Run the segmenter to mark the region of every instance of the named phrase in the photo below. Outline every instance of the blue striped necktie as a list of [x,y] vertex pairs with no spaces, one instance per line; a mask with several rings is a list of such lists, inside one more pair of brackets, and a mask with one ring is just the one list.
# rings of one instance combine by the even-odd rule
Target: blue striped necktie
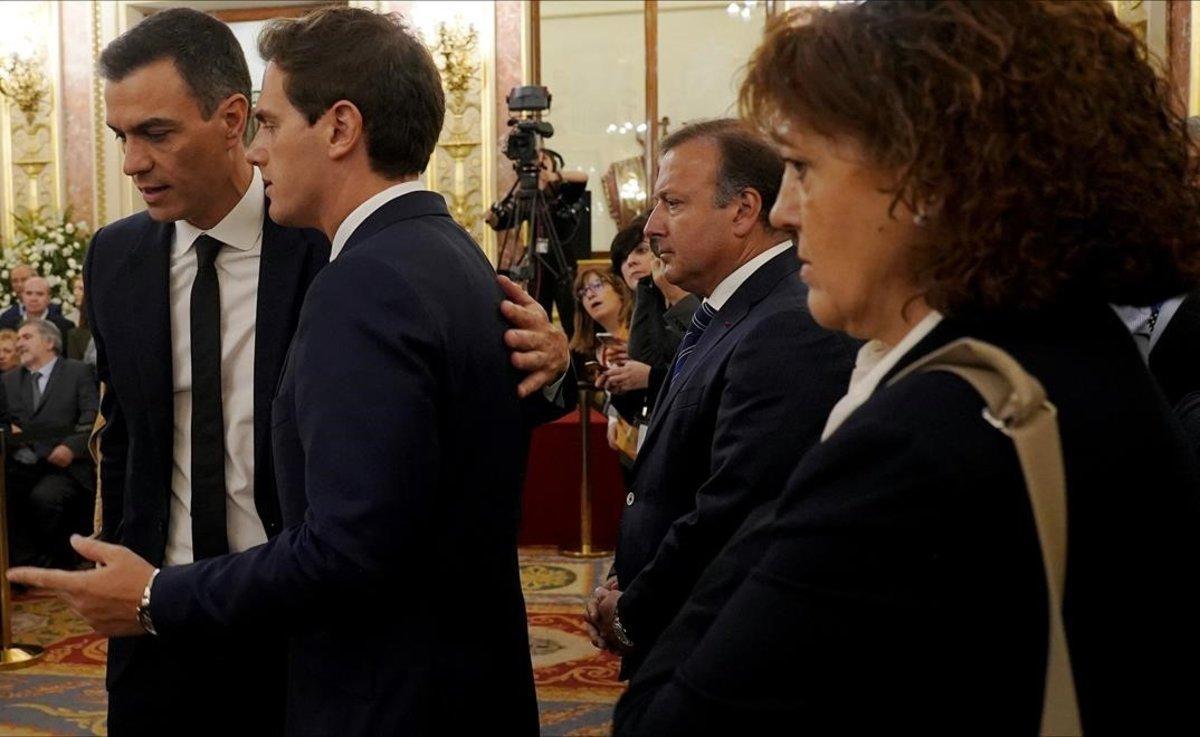
[[697,344],[716,313],[716,309],[711,306],[708,302],[704,301],[694,314],[692,319],[692,323],[686,331],[681,342],[672,368],[671,377],[672,383],[677,379],[688,359],[695,349]]

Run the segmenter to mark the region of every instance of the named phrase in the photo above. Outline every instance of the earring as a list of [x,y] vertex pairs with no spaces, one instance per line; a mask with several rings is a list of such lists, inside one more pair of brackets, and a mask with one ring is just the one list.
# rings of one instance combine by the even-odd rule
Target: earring
[[922,209],[917,211],[913,216],[913,223],[918,227],[924,227],[928,221],[928,217],[925,211]]

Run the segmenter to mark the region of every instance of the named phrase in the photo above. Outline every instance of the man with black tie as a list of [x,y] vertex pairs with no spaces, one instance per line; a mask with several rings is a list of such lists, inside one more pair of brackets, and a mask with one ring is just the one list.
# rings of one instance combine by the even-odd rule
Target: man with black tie
[[[124,146],[124,167],[144,199],[148,210],[104,227],[94,237],[85,267],[90,325],[97,345],[98,375],[104,386],[102,413],[106,425],[100,437],[103,539],[120,543],[164,570],[223,553],[244,551],[277,536],[285,525],[272,466],[271,405],[308,285],[330,259],[329,239],[317,230],[283,227],[270,217],[262,174],[247,162],[242,138],[249,112],[250,77],[242,52],[230,29],[209,15],[188,9],[169,9],[154,14],[111,43],[100,57],[109,126]],[[272,631],[196,644],[186,638],[114,637],[109,644],[109,728],[111,734],[277,734],[283,730],[285,667],[284,633]],[[519,329],[508,336],[515,364],[530,372],[522,390],[533,391],[565,367],[565,336],[553,330],[528,297],[514,292],[502,309]]]
[[[440,196],[422,190],[417,180],[437,142],[444,112],[440,78],[425,47],[386,16],[342,7],[278,25],[260,44],[270,64],[257,114],[261,127],[248,157],[262,168],[271,221],[318,226],[333,240],[331,262],[309,289],[274,399],[270,433],[283,532],[240,554],[222,556],[206,477],[218,475],[209,426],[222,407],[210,394],[231,384],[211,377],[212,326],[191,324],[190,523],[195,564],[156,568],[153,531],[140,538],[122,537],[133,549],[77,539],[76,548],[105,567],[75,574],[14,570],[11,578],[58,589],[101,631],[151,649],[183,642],[206,648],[288,634],[288,732],[317,734],[466,733],[501,723],[511,733],[536,733],[538,721],[514,546],[530,407],[519,402],[517,367],[534,370],[522,383],[522,394],[561,373],[566,355],[545,348],[549,325],[525,294],[503,314],[526,328],[511,334],[496,307],[504,296],[478,246],[451,220]],[[175,199],[171,169],[138,177],[132,143],[140,135],[139,155],[154,157],[160,138],[181,130],[137,105],[168,85],[161,76],[150,87],[136,84],[154,65],[138,67],[109,85],[109,110],[140,110],[112,122],[126,138],[128,163],[149,203],[163,209]],[[116,300],[115,280],[125,270],[150,268],[139,262],[99,273],[102,250],[93,245],[89,296],[102,367],[107,360],[140,361],[123,352],[115,358],[102,290]],[[193,241],[199,265],[188,300],[193,314],[227,289],[212,290],[210,270],[232,251],[215,247],[220,221]],[[246,98],[237,93],[221,101],[213,119],[227,113],[227,152],[238,150]],[[169,388],[168,371],[135,364],[116,396],[145,396],[148,379]],[[239,678],[272,654],[250,647],[223,678]],[[246,684],[247,694],[222,694],[221,717],[253,718],[226,702],[253,700],[260,687]],[[167,695],[194,715],[212,704]],[[131,349],[146,339],[143,331],[123,331]],[[228,552],[245,549],[229,526]],[[125,505],[124,523],[147,512]],[[531,349],[508,356],[505,342]],[[225,516],[237,501],[227,494]]]
[[795,247],[785,234],[770,227],[767,219],[779,188],[784,164],[771,146],[732,120],[716,120],[689,125],[665,139],[655,190],[656,203],[644,230],[665,262],[665,280],[704,299],[682,341],[660,395],[634,469],[635,478],[626,500],[614,565],[616,580],[597,590],[587,608],[594,642],[624,654],[622,675],[629,678],[682,605],[699,576],[754,508],[775,497],[798,458],[817,442],[829,412],[848,386],[856,346],[850,339],[818,327],[809,312]]
[[70,534],[87,527],[95,488],[94,467],[85,445],[98,409],[98,396],[91,370],[86,364],[62,356],[62,335],[53,323],[33,319],[22,324],[17,335],[21,367],[3,374],[3,390],[15,435],[10,442],[8,464],[9,498],[14,510],[10,531],[13,537],[14,562],[19,565],[68,566],[77,559],[67,542]]

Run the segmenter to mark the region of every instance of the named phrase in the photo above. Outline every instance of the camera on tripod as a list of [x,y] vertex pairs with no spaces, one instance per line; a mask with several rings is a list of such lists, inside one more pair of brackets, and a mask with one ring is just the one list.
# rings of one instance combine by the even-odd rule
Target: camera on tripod
[[541,114],[550,109],[551,95],[547,87],[530,85],[513,88],[505,99],[511,116],[517,114],[508,120],[510,129],[503,151],[504,155],[513,161],[518,174],[523,179],[527,174],[533,177],[532,186],[536,187],[539,162],[540,139],[549,138],[554,135],[553,125],[541,119]]

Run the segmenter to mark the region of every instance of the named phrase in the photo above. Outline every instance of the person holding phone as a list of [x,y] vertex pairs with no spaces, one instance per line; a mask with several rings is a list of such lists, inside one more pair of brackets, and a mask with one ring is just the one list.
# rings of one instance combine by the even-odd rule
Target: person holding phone
[[[604,375],[618,364],[616,357],[627,355],[630,317],[633,309],[632,294],[622,280],[609,271],[591,266],[580,271],[575,280],[575,293],[577,304],[574,326],[570,347],[583,367],[583,373],[602,384]],[[635,418],[623,418],[613,406],[606,391],[604,405],[609,420],[607,435],[610,447],[621,452],[623,467],[630,465],[636,453],[637,439]],[[589,371],[588,366],[593,360],[596,365]]]

